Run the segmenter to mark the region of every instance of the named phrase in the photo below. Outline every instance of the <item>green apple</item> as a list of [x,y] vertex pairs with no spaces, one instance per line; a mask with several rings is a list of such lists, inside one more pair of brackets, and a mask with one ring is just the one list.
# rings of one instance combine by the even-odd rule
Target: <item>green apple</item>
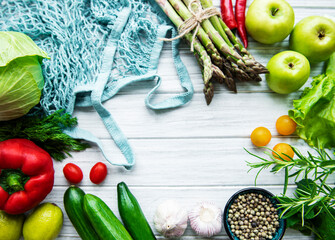
[[284,40],[291,32],[293,28],[294,24],[294,12],[291,6],[284,0],[254,0],[247,11],[246,18],[245,22],[247,31],[252,38],[261,43],[266,44],[272,44]]
[[266,75],[266,80],[269,88],[275,92],[282,94],[288,94],[292,92],[296,91],[303,86],[309,77],[310,73],[310,65],[308,59],[303,55],[297,52],[291,51],[283,51],[273,56],[267,64],[267,68],[270,73]]
[[327,60],[330,56],[335,50],[335,22],[328,18],[320,16],[310,16],[301,20],[294,28],[290,37],[289,44],[290,42],[290,49],[297,51],[301,53],[307,57],[311,62],[319,62]]

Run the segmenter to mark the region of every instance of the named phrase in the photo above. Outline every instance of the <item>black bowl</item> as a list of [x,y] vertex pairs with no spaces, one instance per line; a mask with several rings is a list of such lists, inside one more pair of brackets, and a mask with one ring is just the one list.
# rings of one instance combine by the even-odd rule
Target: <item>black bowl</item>
[[[228,201],[225,207],[223,217],[224,226],[227,234],[231,240],[239,240],[232,232],[230,226],[228,222],[228,213],[231,206],[237,197],[248,193],[256,193],[264,195],[266,197],[268,197],[273,205],[276,206],[280,203],[277,199],[273,198],[274,195],[268,191],[264,189],[260,188],[245,188],[235,193]],[[273,236],[272,240],[281,240],[284,235],[286,228],[286,220],[284,219],[279,219],[279,226],[277,230],[273,235]],[[277,209],[278,215],[282,212],[281,209]]]

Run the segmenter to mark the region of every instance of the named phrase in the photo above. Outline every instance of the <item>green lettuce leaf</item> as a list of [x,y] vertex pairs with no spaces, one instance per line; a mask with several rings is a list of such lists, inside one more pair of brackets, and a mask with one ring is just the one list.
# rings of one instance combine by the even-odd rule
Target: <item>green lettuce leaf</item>
[[310,88],[306,88],[303,92],[300,99],[292,101],[295,109],[289,110],[289,115],[297,124],[297,133],[299,137],[303,139],[311,146],[319,148],[335,148],[335,74],[334,70],[335,60],[335,54],[333,54],[328,64],[328,67],[326,73],[317,76],[313,78],[312,86]]

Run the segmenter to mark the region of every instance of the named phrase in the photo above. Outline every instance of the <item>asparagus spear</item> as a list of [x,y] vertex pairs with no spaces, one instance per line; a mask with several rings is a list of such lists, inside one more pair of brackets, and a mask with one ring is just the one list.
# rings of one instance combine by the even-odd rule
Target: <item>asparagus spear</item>
[[[210,39],[209,40],[209,44],[205,45],[208,53],[210,54],[214,65],[218,66],[223,72],[226,77],[224,80],[229,90],[236,92],[236,84],[233,76],[233,72],[236,78],[242,81],[246,81],[251,80],[250,77],[241,70],[238,69],[238,66],[234,65],[230,66],[228,62],[223,58],[225,57],[220,57],[219,65],[218,63],[213,56],[213,55],[210,49],[212,48],[216,49],[213,45]],[[179,15],[175,12],[175,10],[171,5],[170,3],[165,0],[166,1],[159,1],[158,4],[162,7],[165,12],[171,19],[176,26],[180,27],[183,22],[183,19],[180,19]],[[199,30],[198,34],[197,34],[200,39],[204,39],[208,38],[208,36],[200,26]],[[180,4],[186,8],[183,3]],[[184,12],[188,12],[188,8],[187,10],[184,10]],[[169,9],[164,10],[168,6]]]
[[[205,57],[208,56],[206,51],[197,38],[194,42],[194,47],[195,51],[194,53],[197,57],[199,63],[203,68],[202,72],[204,73],[206,66],[211,64],[212,76],[212,78],[207,81],[204,75],[204,88],[203,92],[204,92],[207,105],[209,105],[211,102],[214,95],[214,86],[212,82],[213,79],[221,83],[225,82],[229,90],[236,92],[236,86],[235,82],[232,77],[226,77],[219,67],[214,64],[211,63],[209,59]],[[185,36],[186,40],[190,43],[192,42],[193,35],[191,34],[186,34]]]
[[[210,16],[210,21],[217,31],[219,32],[221,36],[226,42],[230,47],[233,47],[240,52],[238,47],[237,49],[231,42],[220,22],[220,18],[222,20],[219,16],[212,16],[211,18]],[[242,81],[248,81],[253,79],[245,72],[241,69],[233,62],[231,62],[231,66],[230,68],[229,63],[226,63],[225,67],[229,69],[233,72],[236,78]],[[201,4],[204,9],[213,7],[213,4],[211,0],[200,0]],[[190,2],[189,0],[183,0],[186,4]],[[236,86],[235,88],[235,93],[236,91]]]
[[[208,20],[204,20],[201,24],[202,28],[205,32],[213,42],[220,52],[225,56],[229,56],[238,64],[244,66],[244,64],[242,58],[233,48],[229,46],[221,36],[215,29],[209,20],[207,19]],[[169,0],[169,1],[174,8],[181,17],[185,20],[186,20],[192,17],[193,15],[185,5],[182,0]],[[186,2],[189,3],[189,1]],[[201,31],[200,29],[199,32]]]
[[[212,64],[211,60],[206,51],[199,41],[197,40],[195,40],[193,44],[194,44],[194,49],[195,49],[194,53],[197,57],[198,62],[202,67],[203,80],[204,82],[205,88],[207,87],[213,76],[213,71]],[[190,34],[186,34],[185,37],[188,41],[192,41],[192,35]]]
[[[206,51],[203,47],[200,42],[196,41],[194,41],[194,49],[196,50],[199,61],[201,61],[201,65],[203,66],[203,74],[204,82],[207,83],[212,77],[213,71],[211,68],[212,63]],[[175,26],[179,27],[183,22],[183,21],[170,4],[166,1],[158,1],[159,0],[156,1],[161,8],[174,24]],[[193,35],[192,33],[189,33],[185,35],[185,37],[188,41],[192,41]]]
[[268,73],[268,70],[263,65],[256,61],[252,55],[249,52],[242,44],[239,40],[232,32],[227,26],[221,18],[219,18],[219,20],[220,24],[226,33],[226,34],[232,42],[233,43],[235,48],[240,52],[243,57],[243,59],[247,66],[252,66],[252,67],[256,72],[256,73],[260,74],[264,73]]
[[[251,68],[256,71],[251,71],[247,68],[246,70],[252,73],[250,74],[253,75],[263,73],[267,73],[268,71],[264,66],[257,62],[254,58],[247,50],[239,40],[226,25],[221,18],[217,16],[212,16],[214,17],[209,18],[213,25],[218,31],[228,44],[228,41],[241,55],[243,60],[246,65],[251,67]],[[212,0],[200,0],[203,7],[204,8],[209,8],[213,7],[213,3]],[[228,38],[230,40],[225,40]],[[259,77],[256,78],[260,79]]]
[[[219,75],[218,73],[216,79],[223,79],[227,86],[229,90],[231,90],[235,92],[237,92],[236,88],[236,84],[233,78],[232,70],[233,71],[234,71],[232,67],[228,65],[227,66],[227,61],[222,57],[220,55],[220,64],[219,64],[213,60],[214,65],[220,69],[221,69]],[[208,44],[206,48],[210,55],[213,57],[211,53],[211,48],[217,49],[215,47],[212,43],[210,39],[209,38],[210,43]],[[203,30],[200,26],[200,28],[198,33],[198,37],[202,39],[205,36],[209,37],[208,36]],[[176,26],[178,27],[182,24],[177,22]],[[237,78],[238,78],[242,75],[241,74],[237,74]],[[178,14],[177,14],[176,18],[180,18]],[[221,83],[224,81],[217,81]],[[217,73],[220,70],[216,70]],[[219,76],[225,76],[224,78]],[[171,6],[170,4],[171,8],[174,8]],[[245,80],[246,76],[244,76]]]
[[[230,41],[223,28],[220,23],[219,18],[218,16],[212,16],[211,18],[210,16],[210,21],[214,27],[220,34],[221,36],[230,47],[234,47],[232,43]],[[201,4],[204,9],[213,7],[212,1],[210,0],[200,0]],[[185,4],[189,4],[189,1],[185,2],[184,0]]]
[[219,81],[223,78],[219,76],[222,74],[225,74],[225,76],[224,81],[230,91],[231,90],[235,92],[235,93],[237,92],[236,85],[236,84],[230,71],[227,71],[227,68],[224,68],[224,73],[218,67],[214,65],[213,74],[213,78],[219,82],[220,83],[222,83],[222,81]]
[[[202,43],[203,45],[206,49],[212,60],[214,64],[218,66],[222,66],[223,62],[222,58],[218,51],[215,47],[211,40],[208,36],[204,31],[203,29],[200,29],[198,33],[197,32],[197,36]],[[177,28],[179,28],[184,22],[184,20],[176,13],[174,9],[167,0],[159,1],[158,0],[156,1],[170,19]]]
[[[229,51],[233,51],[235,54],[227,54],[223,51],[221,51],[227,58],[230,62],[234,63],[230,69],[234,72],[235,77],[243,81],[252,81],[257,74],[256,70],[260,68],[257,66],[255,71],[254,66],[253,62],[257,61],[250,61],[247,59],[250,66],[246,66],[243,58],[236,52],[234,47],[229,47]],[[227,37],[227,35],[223,33],[223,39],[220,35],[215,29],[209,20],[205,20],[201,23],[207,33],[213,41],[215,43],[222,43],[222,40],[225,45],[223,47],[225,48],[230,45],[232,45]],[[189,6],[191,2],[190,0],[179,0],[168,0],[174,3],[176,9],[183,19],[193,16],[183,3]],[[219,35],[220,38],[218,42],[213,37]],[[213,4],[205,2],[207,7]],[[216,22],[219,28],[219,18]],[[194,7],[203,7],[201,6],[193,6]],[[235,58],[239,55],[239,59]],[[228,43],[224,41],[225,38]]]
[[214,94],[214,86],[212,82],[209,82],[208,86],[204,88],[203,92],[204,92],[205,97],[207,105],[209,105],[211,102],[213,98]]
[[[213,80],[217,81],[221,83],[225,82],[229,89],[236,92],[236,86],[234,78],[244,81],[261,81],[259,74],[268,72],[266,68],[255,60],[251,54],[246,49],[239,40],[226,25],[219,16],[213,16],[208,19],[203,20],[194,38],[194,29],[190,32],[184,35],[185,39],[191,44],[193,44],[194,52],[202,71],[204,84],[204,92],[207,104],[210,104],[214,94],[214,89]],[[213,7],[212,0],[200,0],[202,5],[192,5],[190,11],[185,5],[189,6],[191,0],[154,0],[160,6],[176,27],[180,28],[186,20],[194,16],[191,10],[196,11],[198,10],[193,8],[201,7],[208,8]],[[219,52],[223,53],[221,56]]]
[[[236,85],[232,75],[243,81],[257,80],[256,81],[262,80],[251,67],[244,65],[239,65],[237,61],[242,61],[242,59],[237,60],[232,56],[226,53],[227,59],[222,56],[222,62],[220,61],[223,67],[217,67],[216,64],[211,62],[206,51],[210,54],[213,61],[213,53],[209,49],[216,49],[202,28],[201,27],[197,35],[206,45],[206,50],[197,39],[193,40],[193,34],[189,33],[184,36],[189,43],[194,42],[195,54],[197,57],[199,63],[202,67],[202,70],[204,82],[204,91],[207,104],[209,104],[213,97],[214,94],[213,79],[221,83],[224,81],[230,90],[236,91]],[[168,0],[174,4],[175,8],[173,8],[169,2],[165,0],[161,1],[156,0],[175,25],[178,27],[182,25],[184,21],[178,14],[176,10],[182,13],[180,6],[184,6],[184,13],[191,14],[184,4],[184,3],[179,0]],[[240,44],[241,48],[237,48],[245,51],[243,55],[247,55],[247,51],[234,35],[230,31],[231,35],[224,40],[229,41],[234,38],[235,45],[230,44],[234,48]],[[189,0],[183,0],[184,2],[189,3]],[[215,22],[221,24],[219,19]],[[208,24],[212,24],[208,20]],[[223,69],[224,73],[219,69]],[[250,58],[244,58],[247,60]]]
[[[222,62],[223,60],[221,56],[216,48],[209,37],[203,32],[199,31],[197,34],[197,36],[201,41],[203,45],[207,51],[211,58],[214,64],[218,66],[222,66]],[[179,27],[178,25],[177,27]],[[191,41],[192,43],[192,40]]]
[[[209,105],[211,102],[214,95],[214,86],[212,82],[213,79],[219,82],[220,83],[226,82],[227,85],[230,90],[234,90],[234,88],[236,92],[236,86],[234,81],[232,82],[229,81],[224,74],[220,69],[220,68],[210,62],[210,60],[204,47],[203,47],[198,39],[195,39],[194,43],[194,49],[195,49],[194,53],[198,59],[198,63],[203,67],[202,69],[203,75],[206,70],[206,66],[211,65],[210,69],[212,70],[212,78],[207,80],[204,75],[204,86],[203,92],[204,92],[207,105]],[[184,35],[186,39],[190,44],[192,41],[192,37],[194,37],[189,34]]]
[[[225,77],[223,73],[218,71],[216,66],[212,64],[211,59],[208,55],[206,50],[198,39],[193,40],[194,53],[197,58],[199,64],[202,68],[203,79],[204,83],[204,90],[205,98],[208,105],[211,101],[214,95],[214,90],[213,83],[210,81],[215,77],[219,81],[223,81]],[[179,27],[183,22],[183,21],[180,17],[175,11],[168,1],[157,1],[158,5],[160,6],[165,13],[171,20],[175,26]],[[187,41],[191,44],[193,37],[193,33],[189,33],[184,36]],[[207,48],[209,47],[207,44]]]

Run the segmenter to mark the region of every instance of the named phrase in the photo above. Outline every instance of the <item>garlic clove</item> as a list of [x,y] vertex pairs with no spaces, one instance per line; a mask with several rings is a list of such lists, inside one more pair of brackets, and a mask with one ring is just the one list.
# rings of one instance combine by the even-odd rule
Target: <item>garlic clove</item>
[[157,207],[154,217],[154,223],[156,230],[164,236],[168,238],[174,238],[179,237],[183,235],[187,227],[188,217],[187,211],[179,205],[179,203],[175,200],[166,200]]
[[189,218],[191,227],[199,236],[208,237],[212,237],[210,236],[216,235],[221,232],[222,228],[222,210],[214,204],[209,202],[203,202],[198,204],[197,204],[189,214]]

